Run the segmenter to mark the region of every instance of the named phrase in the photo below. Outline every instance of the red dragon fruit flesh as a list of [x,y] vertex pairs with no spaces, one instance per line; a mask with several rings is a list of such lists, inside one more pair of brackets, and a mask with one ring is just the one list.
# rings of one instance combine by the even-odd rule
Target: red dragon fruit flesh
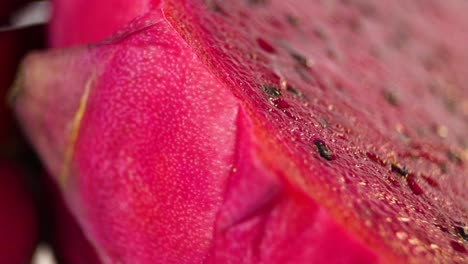
[[[112,37],[95,44],[32,54],[24,60],[14,91],[16,112],[25,130],[45,164],[59,185],[68,205],[104,263],[468,263],[468,173],[468,48],[468,2],[461,0],[392,1],[246,0],[164,0],[153,2],[147,13],[138,17]],[[52,31],[52,39],[66,39],[67,31]],[[75,41],[82,43],[88,42],[86,34]]]

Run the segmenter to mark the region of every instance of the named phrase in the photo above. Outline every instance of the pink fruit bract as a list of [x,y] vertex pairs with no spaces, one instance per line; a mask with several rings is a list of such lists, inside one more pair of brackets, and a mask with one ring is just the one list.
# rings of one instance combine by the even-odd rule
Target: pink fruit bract
[[61,187],[69,205],[105,263],[463,263],[467,261],[467,216],[468,94],[466,70],[468,66],[466,1],[300,1],[228,1],[166,0],[128,25],[115,36],[99,44],[32,55],[25,60],[18,82],[16,111],[38,152]]
[[53,47],[65,47],[79,44],[90,43],[102,40],[119,29],[133,19],[149,10],[149,4],[150,0],[108,0],[104,1],[86,0],[52,0],[53,8],[52,20],[50,30],[50,45]]
[[0,263],[7,263],[16,264],[29,263],[31,257],[36,245],[38,237],[37,217],[33,204],[31,195],[24,181],[22,173],[17,169],[2,162],[0,165],[0,208],[1,212],[0,223],[0,246],[1,250],[0,259]]

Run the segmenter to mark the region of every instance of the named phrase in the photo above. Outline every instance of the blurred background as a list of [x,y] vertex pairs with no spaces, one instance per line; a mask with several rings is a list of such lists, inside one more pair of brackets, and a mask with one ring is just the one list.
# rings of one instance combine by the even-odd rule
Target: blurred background
[[21,263],[50,264],[57,263],[52,249],[57,239],[53,237],[57,234],[55,221],[58,210],[66,210],[65,207],[59,209],[45,204],[47,199],[62,199],[58,196],[53,198],[49,193],[47,198],[44,189],[56,187],[46,181],[44,171],[22,134],[21,130],[17,124],[9,104],[9,92],[14,83],[16,72],[22,58],[30,51],[44,49],[46,40],[45,35],[45,25],[49,19],[51,10],[49,1],[10,0],[0,0],[0,94],[1,98],[0,111],[0,229],[0,263]]

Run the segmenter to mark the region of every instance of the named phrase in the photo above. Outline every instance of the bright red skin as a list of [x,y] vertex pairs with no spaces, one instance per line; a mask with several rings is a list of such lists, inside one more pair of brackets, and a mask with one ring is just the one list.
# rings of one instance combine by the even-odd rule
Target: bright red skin
[[38,235],[37,217],[30,191],[27,187],[21,171],[16,168],[2,162],[0,165],[0,210],[1,214],[0,221],[0,246],[1,250],[0,259],[0,263],[5,263],[18,264],[29,263],[33,252],[36,246]]
[[[318,17],[334,40],[338,54],[332,55],[318,39],[316,31],[305,27],[298,33],[282,22],[263,25],[271,16],[289,9],[283,1],[271,1],[271,8],[253,13],[239,2],[226,2],[210,13],[201,2],[165,1],[163,17],[157,10],[126,28],[128,32],[98,46],[32,56],[26,61],[23,74],[24,90],[16,102],[19,116],[53,175],[61,182],[69,204],[106,262],[179,263],[305,263],[309,262],[346,263],[387,263],[464,262],[466,258],[463,241],[452,229],[444,233],[435,223],[451,229],[455,221],[466,222],[466,156],[457,164],[446,157],[447,148],[465,154],[457,143],[457,137],[466,138],[464,112],[451,113],[424,89],[423,83],[435,74],[458,84],[464,83],[467,53],[463,46],[464,30],[463,2],[449,1],[440,8],[433,1],[423,13],[408,15],[404,6],[385,2],[377,7],[377,14],[391,14],[360,35],[347,34],[356,29],[354,23],[337,26],[339,18],[353,19],[353,13],[339,7],[331,12],[318,2],[298,1],[293,9],[298,18]],[[402,47],[388,47],[386,34],[394,28],[392,14],[404,14],[408,24],[419,29],[413,39],[418,45],[409,52],[397,51]],[[416,66],[416,54],[438,41],[435,34],[449,32],[442,44],[452,55],[452,60],[438,62],[425,72]],[[274,36],[286,38],[291,48],[314,57],[317,66],[302,65],[298,75],[297,61],[289,57],[287,48]],[[87,86],[90,90],[76,140],[71,140],[71,124],[80,103],[79,98]],[[384,100],[382,80],[397,85],[391,89],[401,96],[398,107]],[[430,122],[443,123],[455,136],[447,137],[428,132]],[[319,155],[313,141],[322,139],[334,154],[330,162]],[[412,176],[403,176],[390,169],[391,162],[407,165]],[[281,101],[261,89],[265,83],[282,89]],[[375,39],[377,51],[389,57],[384,63],[366,52]],[[280,84],[281,78],[301,90],[305,98],[289,93]],[[269,39],[278,55],[257,46],[258,36]],[[448,89],[457,96],[456,104],[466,97],[467,90],[456,84]],[[439,178],[439,185],[423,181],[424,177]],[[448,171],[441,177],[438,162],[445,164]],[[73,153],[70,163],[66,157],[70,145]],[[418,147],[408,146],[406,136]],[[422,186],[423,193],[416,192],[415,185]],[[419,136],[416,125],[426,131]],[[454,240],[461,244],[458,248],[451,246]],[[251,23],[242,28],[243,20]],[[43,98],[38,105],[34,98]],[[416,2],[410,8],[420,7]]]
[[149,10],[149,0],[108,0],[104,1],[84,0],[52,0],[53,10],[52,20],[50,24],[50,46],[54,48],[72,46],[80,44],[92,43],[100,41],[110,36],[130,21]]

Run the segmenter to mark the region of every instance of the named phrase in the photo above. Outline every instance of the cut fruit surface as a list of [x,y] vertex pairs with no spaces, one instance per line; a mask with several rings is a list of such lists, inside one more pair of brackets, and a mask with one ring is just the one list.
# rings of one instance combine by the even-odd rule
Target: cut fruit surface
[[218,77],[223,80],[243,102],[274,141],[283,148],[282,152],[294,162],[300,176],[288,175],[287,179],[325,207],[345,226],[383,255],[387,252],[407,262],[430,261],[442,262],[466,260],[467,174],[466,170],[467,138],[467,89],[465,82],[468,59],[463,40],[467,38],[468,22],[459,11],[468,8],[464,1],[450,1],[442,4],[432,1],[430,5],[398,2],[376,4],[369,1],[324,2],[316,1],[240,1],[234,2],[210,1],[203,7],[202,1],[170,1],[166,10],[167,17]]

